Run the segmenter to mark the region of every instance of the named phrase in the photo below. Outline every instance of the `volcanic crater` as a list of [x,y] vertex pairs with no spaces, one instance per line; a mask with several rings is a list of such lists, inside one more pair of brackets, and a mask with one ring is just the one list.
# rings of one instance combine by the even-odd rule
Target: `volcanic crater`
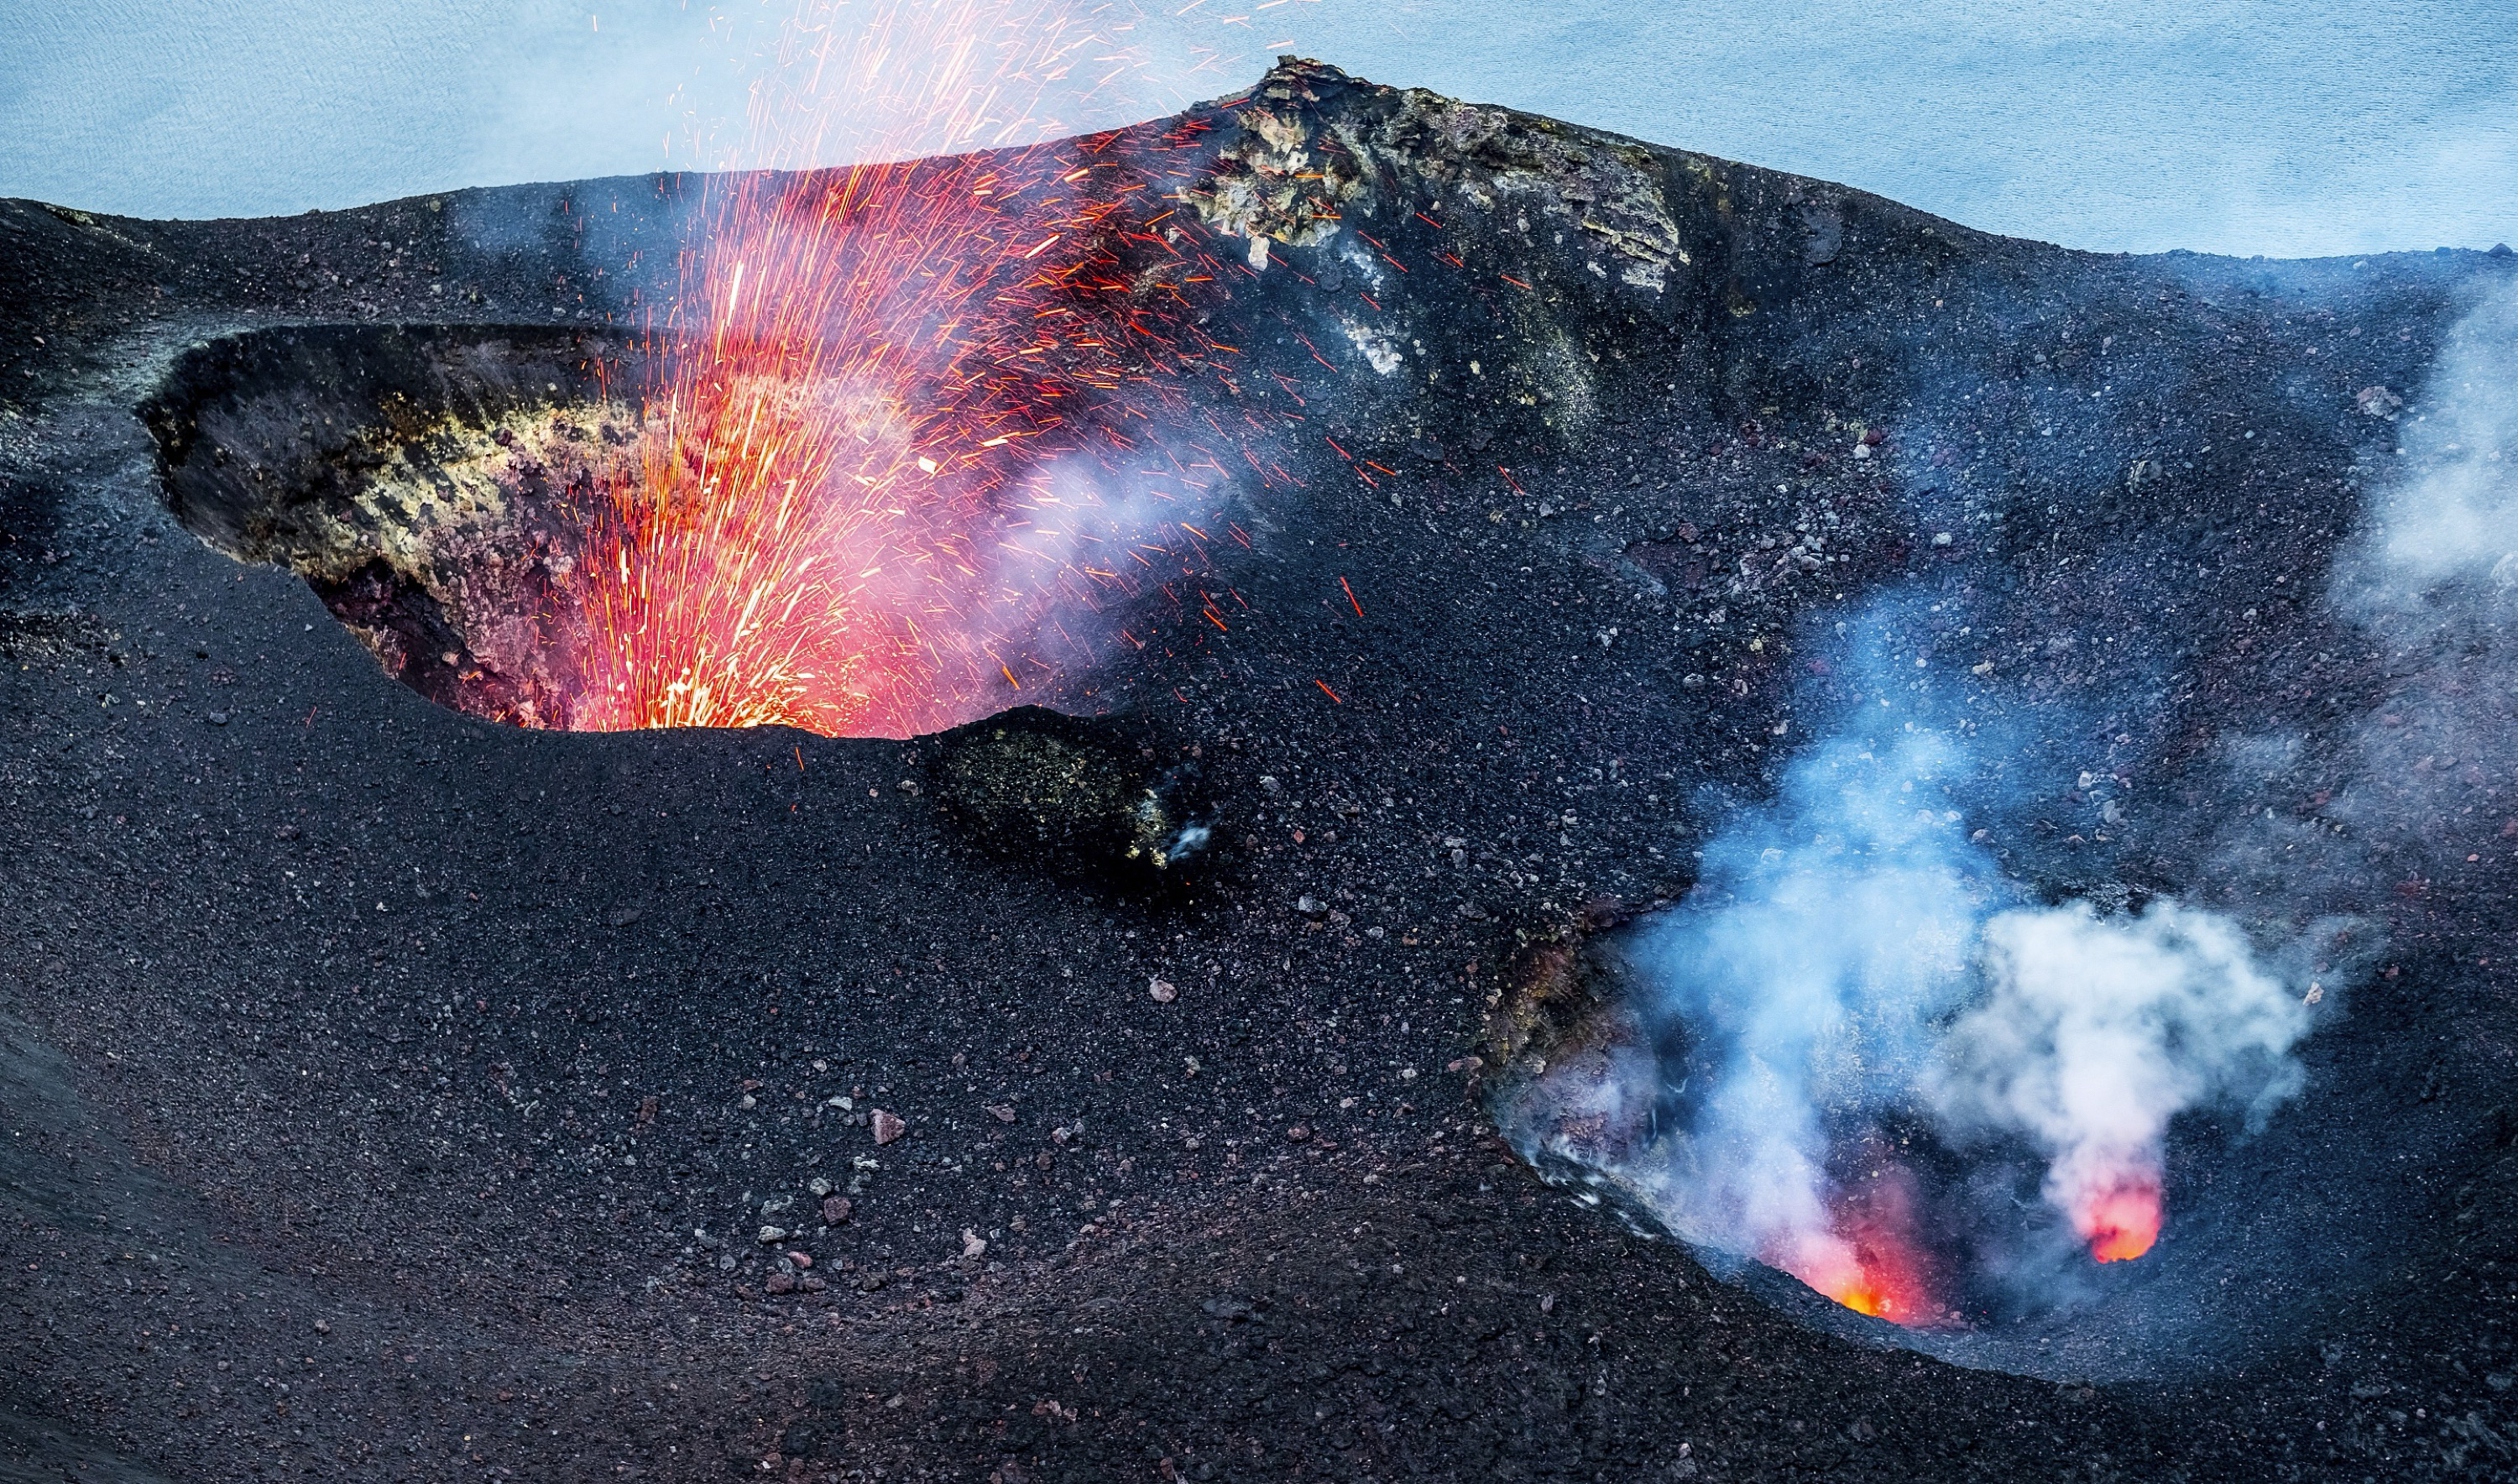
[[[0,1177],[11,1331],[0,1458],[98,1476],[1026,1478],[2453,1477],[2508,1470],[2518,1195],[2507,996],[2518,833],[2505,535],[2430,533],[2423,512],[2505,486],[2494,402],[2518,278],[2505,251],[2300,262],[2088,254],[1980,234],[1851,190],[1283,62],[1246,93],[1023,165],[1025,180],[1161,179],[1096,222],[1090,256],[990,260],[1079,359],[1019,431],[1058,457],[905,441],[861,482],[967,477],[997,536],[1089,507],[1107,524],[958,567],[936,613],[984,625],[939,650],[928,621],[883,632],[932,696],[889,710],[766,708],[747,726],[624,722],[586,573],[626,490],[641,488],[683,339],[651,330],[721,183],[673,176],[476,191],[267,222],[138,222],[0,202],[0,643],[7,719]],[[1935,742],[1893,808],[2005,905],[2130,930],[2174,908],[2236,924],[2287,1018],[2256,1107],[2192,1096],[2160,1116],[2157,1243],[2029,1300],[1963,1286],[1930,1325],[1860,1316],[1751,1253],[1674,1241],[1625,1125],[1583,1117],[1668,1026],[1636,944],[1745,891],[1744,820],[1827,834],[1837,815],[1786,813],[1811,758]],[[1160,322],[1162,350],[1113,371],[1098,339]],[[2016,1204],[2033,1208],[2040,1148],[2012,1144]]]
[[493,327],[317,327],[250,331],[195,346],[179,361],[148,415],[160,442],[169,507],[183,527],[237,560],[282,567],[305,579],[333,614],[373,651],[385,671],[443,706],[498,720],[567,728],[574,681],[564,660],[583,640],[583,617],[567,599],[581,532],[594,522],[597,480],[635,477],[630,450],[644,430],[641,409],[603,393],[627,370],[628,349],[574,333]]

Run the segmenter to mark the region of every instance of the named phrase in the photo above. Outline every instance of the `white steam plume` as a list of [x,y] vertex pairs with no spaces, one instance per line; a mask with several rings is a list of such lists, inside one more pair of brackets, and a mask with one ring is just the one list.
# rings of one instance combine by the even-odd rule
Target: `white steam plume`
[[2100,918],[2085,904],[2002,912],[1983,925],[1981,938],[1984,998],[1943,1036],[1928,1094],[1946,1124],[2026,1135],[2049,1160],[2044,1195],[2102,1254],[2134,1255],[2156,1233],[2124,1226],[2155,1218],[2165,1134],[2175,1114],[2212,1100],[2243,1100],[2256,1120],[2301,1086],[2301,1070],[2288,1053],[2309,1027],[2302,1001],[2262,967],[2245,936],[2226,917],[2161,900],[2138,917]]
[[1652,1180],[1676,1230],[1706,1244],[1802,1268],[1831,1266],[1842,1244],[1831,1213],[1825,1108],[1878,1108],[1900,1101],[1928,1061],[1931,1026],[1961,994],[1968,947],[1989,893],[1938,790],[1950,749],[1933,733],[1905,733],[1893,745],[1845,737],[1822,744],[1792,769],[1774,806],[1748,814],[1708,845],[1703,877],[1687,905],[1653,929],[1634,956],[1661,999],[1657,1008],[1693,1041],[1688,1077],[1708,1076],[1674,1161]]
[[2518,283],[2503,282],[2452,327],[2425,385],[2405,394],[2379,386],[2361,393],[2363,410],[2397,420],[2401,448],[2376,474],[2366,525],[2335,562],[2331,601],[2382,648],[2387,690],[2352,732],[2350,780],[2326,811],[2351,826],[2379,869],[2415,894],[2440,879],[2486,891],[2480,876],[2518,858],[2518,810],[2510,802],[2518,770],[2518,645],[2511,642],[2518,616]]
[[2487,298],[2453,328],[2419,404],[2397,414],[2400,399],[2383,387],[2363,393],[2366,413],[2409,418],[2402,441],[2407,473],[2380,502],[2368,540],[2345,573],[2366,583],[2364,602],[2380,608],[2409,601],[2444,585],[2485,582],[2502,601],[2518,597],[2518,284]]
[[2156,1230],[2165,1133],[2180,1112],[2235,1102],[2259,1117],[2302,1084],[2291,1049],[2308,1030],[2310,1015],[2231,919],[2168,900],[2105,916],[2083,901],[2042,906],[1970,836],[1972,802],[1989,786],[1984,757],[1965,726],[1934,730],[1886,701],[1902,688],[1878,662],[1843,727],[1791,765],[1773,802],[1739,813],[1705,849],[1701,878],[1685,904],[1645,928],[1629,961],[1651,995],[1642,1017],[1658,1044],[1684,1044],[1684,1066],[1657,1065],[1631,1096],[1653,1107],[1656,1133],[1624,1169],[1676,1231],[1701,1244],[1765,1259],[1841,1297],[1859,1276],[1877,1298],[1884,1253],[1912,1247],[1904,1194],[1883,1200],[1896,1162],[1885,1124],[1925,1125],[1945,1149],[2008,1144],[2044,1159],[2046,1200],[2101,1258],[2139,1255]]

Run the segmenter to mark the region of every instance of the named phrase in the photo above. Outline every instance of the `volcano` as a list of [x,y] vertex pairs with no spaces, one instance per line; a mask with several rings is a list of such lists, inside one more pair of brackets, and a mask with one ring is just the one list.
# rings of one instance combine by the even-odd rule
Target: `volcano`
[[[1059,342],[993,335],[889,411],[765,353],[703,422],[811,408],[881,456],[840,468],[917,583],[863,578],[750,675],[774,705],[684,706],[703,665],[760,632],[689,574],[761,550],[777,514],[658,536],[621,511],[716,511],[705,478],[637,483],[682,433],[691,337],[667,323],[721,183],[678,175],[472,191],[268,221],[151,222],[0,202],[0,861],[5,1349],[0,1454],[17,1473],[126,1479],[1912,1477],[2441,1478],[2510,1470],[2518,1177],[2506,995],[2518,841],[2503,430],[2515,264],[2505,249],[2300,262],[2089,254],[1985,235],[1844,188],[1282,62],[1245,93],[1066,150],[1037,180],[1100,236],[1050,283],[1016,212],[976,272]],[[1824,1152],[1876,1289],[1826,1297],[1772,1251],[1727,1252],[1649,1197],[1618,1092],[1691,1045],[1646,1014],[1630,935],[1718,908],[1723,860],[1824,748],[1904,739],[1911,721],[1950,750],[1925,801],[1887,786],[2004,909],[2105,925],[2227,920],[2285,1007],[2276,1096],[2165,1103],[2139,1174],[2072,1213],[2037,1206],[2071,1148],[2024,1115],[1933,1133],[1893,1098]],[[1944,1280],[1985,1233],[1921,1221],[1991,1177],[2084,1265],[2070,1288],[2002,1304]],[[700,641],[633,707],[615,636],[671,621]],[[586,575],[608,552],[622,587],[674,602],[608,608]],[[902,167],[968,186],[1036,154]],[[827,201],[839,174],[757,181],[766,199]],[[978,427],[1065,441],[1002,467]],[[1772,1005],[1777,978],[1752,959],[1722,1004]],[[1913,1199],[1850,1186],[1893,1151]],[[937,386],[977,412],[934,442]],[[1107,197],[1085,159],[1131,162]]]

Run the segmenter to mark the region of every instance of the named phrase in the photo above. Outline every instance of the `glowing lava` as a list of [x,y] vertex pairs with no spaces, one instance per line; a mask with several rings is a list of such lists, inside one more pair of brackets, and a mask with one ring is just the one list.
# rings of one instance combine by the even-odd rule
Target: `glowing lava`
[[1922,1247],[1910,1238],[1912,1199],[1904,1172],[1891,1166],[1870,1181],[1861,1195],[1839,1197],[1829,1231],[1792,1234],[1767,1260],[1846,1308],[1910,1328],[1938,1328],[1950,1321],[1931,1288]]
[[[669,356],[637,479],[615,486],[585,570],[598,644],[579,727],[789,724],[828,733],[910,734],[1006,704],[1021,666],[1064,639],[1059,620],[1181,571],[1180,548],[1196,541],[1171,518],[1212,456],[1166,448],[1152,429],[1124,436],[1095,415],[1132,389],[1139,404],[1160,405],[1169,379],[1214,348],[1171,309],[1201,266],[1194,237],[1141,230],[1163,211],[1142,171],[1095,153],[1108,137],[1064,148],[740,183],[701,282],[707,323]],[[1154,273],[1120,271],[1112,247],[1123,232],[1163,249]],[[1200,531],[1203,508],[1177,509]]]
[[2161,1191],[2157,1175],[2147,1171],[2125,1170],[2102,1187],[2078,1194],[2070,1206],[2071,1221],[2097,1261],[2106,1262],[2138,1258],[2148,1252],[2156,1241],[2162,1222]]
[[[1014,704],[1022,686],[1121,633],[1115,623],[1077,626],[1111,602],[1198,574],[1219,515],[1225,458],[1260,470],[1260,460],[1173,436],[1181,379],[1233,352],[1198,329],[1192,302],[1227,274],[1169,196],[1201,125],[1191,123],[933,160],[712,181],[706,239],[685,257],[682,290],[657,340],[635,474],[611,481],[587,511],[588,546],[577,565],[589,636],[566,725],[579,729],[789,724],[823,733],[911,735]],[[1036,130],[1045,123],[1003,102],[1054,74],[1079,35],[1012,5],[904,7],[839,56],[842,15],[820,0],[805,0],[790,28],[786,72],[802,74],[802,123],[756,100],[756,153],[810,159],[834,111],[851,131],[892,114],[888,137],[922,147]]]

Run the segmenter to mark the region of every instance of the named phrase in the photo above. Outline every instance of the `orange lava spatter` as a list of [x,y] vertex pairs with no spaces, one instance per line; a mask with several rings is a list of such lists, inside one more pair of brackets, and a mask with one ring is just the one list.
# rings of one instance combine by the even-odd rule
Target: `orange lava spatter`
[[2143,1172],[2127,1172],[2111,1183],[2075,1200],[2072,1211],[2073,1224],[2097,1261],[2107,1262],[2140,1258],[2153,1246],[2162,1224],[2161,1192],[2156,1178]]
[[[1171,379],[1219,351],[1174,308],[1203,255],[1194,235],[1142,230],[1166,212],[1145,172],[1076,146],[738,183],[699,284],[705,323],[668,353],[636,476],[612,487],[583,570],[595,638],[578,727],[795,725],[825,733],[911,734],[1007,704],[1023,667],[1075,634],[1053,632],[1064,619],[1183,571],[1179,546],[1195,546],[1223,472],[1213,450],[1167,440],[1140,406],[1134,431],[1092,414],[1122,397],[1158,406]],[[1122,277],[1111,252],[1122,233],[1162,244],[1170,276],[1149,294],[1145,270]]]
[[[1229,273],[1177,196],[1203,123],[1190,122],[918,161],[716,178],[667,322],[652,327],[643,435],[627,471],[583,504],[587,536],[575,568],[586,633],[565,725],[574,729],[786,724],[827,734],[912,735],[998,710],[1123,631],[1096,616],[1153,588],[1222,627],[1198,579],[1233,476],[1265,486],[1270,472],[1213,421],[1193,430],[1179,387],[1236,352],[1204,331],[1194,306]],[[1007,101],[1064,65],[1080,36],[1050,5],[966,0],[908,8],[846,42],[830,0],[800,0],[782,61],[797,117],[757,102],[754,125],[771,155],[811,155],[834,113],[889,114],[903,145],[924,148],[1024,132],[1029,115]]]
[[1911,1202],[1902,1172],[1890,1169],[1857,1195],[1841,1195],[1835,1203],[1831,1230],[1793,1237],[1786,1249],[1768,1258],[1825,1296],[1853,1310],[1910,1328],[1937,1328],[1949,1324],[1949,1315],[1932,1288],[1923,1250],[1911,1236]]
[[1852,1310],[1910,1327],[1938,1322],[1941,1312],[1923,1282],[1913,1253],[1895,1243],[1858,1239],[1852,1244],[1851,1266],[1819,1290]]

